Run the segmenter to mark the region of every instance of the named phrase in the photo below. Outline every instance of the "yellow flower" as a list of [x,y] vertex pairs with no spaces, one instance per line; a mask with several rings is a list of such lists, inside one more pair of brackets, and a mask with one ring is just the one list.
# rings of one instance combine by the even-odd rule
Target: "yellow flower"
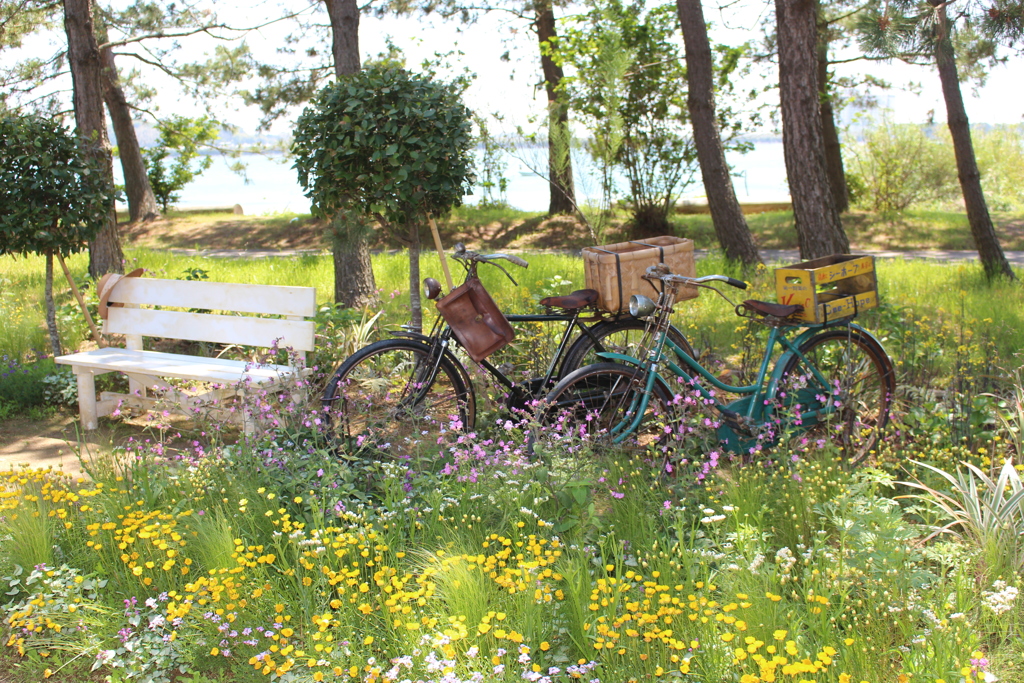
[[210,654],[212,656],[217,656],[219,653],[219,648],[215,647],[211,649]]
[[539,647],[541,651],[548,651],[550,648],[550,644],[546,641],[542,641],[544,642],[541,642]]
[[364,645],[371,645],[374,641],[374,637],[372,636],[366,636],[363,641]]
[[788,633],[786,630],[779,629],[774,631],[773,636],[775,640],[779,641],[783,641],[786,637]]

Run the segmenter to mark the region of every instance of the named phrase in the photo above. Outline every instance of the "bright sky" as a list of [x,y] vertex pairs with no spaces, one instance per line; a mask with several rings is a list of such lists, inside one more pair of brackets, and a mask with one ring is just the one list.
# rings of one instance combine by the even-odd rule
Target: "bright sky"
[[[534,130],[529,118],[543,113],[544,92],[536,87],[541,78],[535,37],[525,22],[507,13],[493,12],[471,26],[429,18],[376,18],[366,15],[361,18],[360,40],[363,59],[385,51],[388,36],[405,52],[409,66],[414,67],[437,52],[459,50],[466,54],[453,58],[479,75],[466,94],[467,104],[480,114],[500,112],[505,121],[492,127],[495,133],[513,134],[518,126]],[[924,122],[932,111],[936,121],[944,121],[946,114],[935,69],[895,62],[840,65],[836,68],[840,75],[850,75],[865,70],[892,83],[895,89],[879,95],[899,122]],[[1024,88],[1019,87],[1024,73],[1024,58],[1017,57],[993,70],[986,85],[975,94],[969,85],[963,88],[971,123],[1024,123]],[[705,13],[713,25],[712,40],[732,44],[758,39],[760,22],[770,6],[761,0],[743,0],[725,13],[715,10],[713,2],[706,2]],[[248,41],[253,50],[264,57],[272,57],[287,29],[274,26],[249,34]],[[160,88],[159,106],[163,112],[190,113],[189,104],[175,92],[171,84],[154,75],[152,83]],[[239,104],[227,104],[218,115],[251,133],[256,131],[259,115],[254,108],[246,109]],[[244,14],[221,1],[213,5],[225,21],[258,23],[255,2]],[[48,40],[52,47],[46,48],[39,39],[30,45],[37,53],[55,49],[64,38],[59,32]],[[776,76],[762,71],[741,85],[744,90],[755,87]],[[273,128],[274,133],[288,134],[292,121],[285,121]],[[919,84],[919,95],[904,90],[910,82]],[[328,45],[300,45],[304,49],[312,46],[329,53]],[[508,50],[511,60],[502,62],[501,55]],[[121,60],[121,68],[131,67],[131,60]],[[181,40],[188,46],[197,45],[189,37]],[[112,0],[119,5],[130,0]]]
[[[470,27],[462,27],[456,23],[416,19],[393,19],[379,20],[369,17],[362,19],[360,39],[364,54],[374,54],[383,49],[385,36],[389,34],[406,53],[411,66],[434,52],[448,50],[455,42],[466,55],[464,62],[480,75],[467,94],[467,104],[479,112],[501,111],[514,123],[523,124],[529,115],[543,112],[543,92],[532,87],[541,79],[535,37],[521,21],[495,14]],[[843,76],[870,73],[892,83],[893,90],[878,93],[881,104],[891,109],[896,122],[923,123],[932,111],[936,121],[945,121],[945,108],[935,68],[894,62],[857,63],[836,65],[837,74]],[[970,121],[974,123],[1024,123],[1024,58],[1014,57],[1007,63],[993,69],[984,88],[976,89],[964,83],[963,91]],[[745,2],[745,8],[725,15],[705,7],[706,18],[713,23],[711,40],[731,44],[758,39],[763,3]],[[765,79],[775,79],[775,75],[762,72],[744,84],[744,89],[760,86]],[[499,56],[510,47],[513,61],[501,62]],[[907,88],[916,83],[916,94]]]

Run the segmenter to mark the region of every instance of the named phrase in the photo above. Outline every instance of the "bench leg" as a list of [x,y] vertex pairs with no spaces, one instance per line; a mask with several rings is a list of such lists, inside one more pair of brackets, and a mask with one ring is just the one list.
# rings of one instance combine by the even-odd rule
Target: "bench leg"
[[75,373],[77,377],[80,414],[81,423],[84,430],[94,430],[98,427],[95,382],[94,374],[90,370],[75,368]]

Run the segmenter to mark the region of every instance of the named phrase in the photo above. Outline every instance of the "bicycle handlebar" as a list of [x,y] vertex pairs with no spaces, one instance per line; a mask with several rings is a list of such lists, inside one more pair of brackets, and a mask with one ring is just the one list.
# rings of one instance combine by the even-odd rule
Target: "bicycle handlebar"
[[502,253],[488,254],[480,254],[466,249],[464,244],[460,242],[455,245],[453,256],[456,260],[462,261],[466,268],[468,273],[475,273],[475,264],[480,263],[487,263],[494,266],[503,272],[514,285],[518,286],[518,284],[508,271],[498,263],[496,261],[504,259],[522,268],[527,268],[529,264],[522,258],[512,255]]
[[662,264],[648,267],[643,277],[646,279],[656,279],[667,282],[673,282],[681,284],[700,285],[705,285],[710,282],[723,282],[733,287],[744,290],[747,289],[747,283],[724,275],[709,275],[697,278],[693,278],[671,273]]
[[528,268],[528,262],[517,256],[503,253],[485,254],[480,254],[466,249],[464,244],[457,243],[454,249],[453,258],[464,261],[480,263],[493,263],[493,261],[504,259],[522,268]]

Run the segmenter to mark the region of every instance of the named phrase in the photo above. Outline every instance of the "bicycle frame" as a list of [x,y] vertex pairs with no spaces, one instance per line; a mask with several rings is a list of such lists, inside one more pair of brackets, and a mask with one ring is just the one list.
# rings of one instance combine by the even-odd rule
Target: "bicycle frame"
[[[497,381],[510,392],[522,392],[521,398],[525,399],[536,395],[541,389],[549,387],[571,341],[575,339],[574,330],[579,329],[582,335],[587,335],[599,346],[599,341],[586,323],[590,319],[582,320],[580,310],[573,313],[510,314],[505,317],[512,323],[537,322],[568,322],[543,378],[532,378],[529,383],[517,383],[486,359],[480,362],[481,366]],[[438,316],[429,335],[406,331],[393,331],[392,335],[419,340],[431,347],[432,364],[426,376],[420,380],[422,391],[405,399],[413,406],[420,401],[435,379],[443,357],[447,356],[460,372],[473,400],[472,382],[464,365],[454,354],[450,347],[454,335],[450,327]]]
[[[809,339],[827,327],[847,327],[865,335],[877,342],[876,338],[863,328],[846,320],[809,326],[791,341],[780,326],[770,326],[764,354],[754,383],[746,386],[730,385],[720,380],[669,339],[663,325],[658,324],[649,356],[645,361],[623,354],[599,352],[600,357],[642,368],[645,383],[642,392],[632,394],[630,404],[623,419],[610,430],[613,443],[621,443],[638,427],[648,406],[656,381],[667,387],[673,386],[660,374],[660,365],[665,364],[674,376],[686,379],[688,386],[695,390],[724,416],[724,422],[718,429],[719,438],[733,451],[741,445],[740,432],[748,432],[767,423],[778,394],[780,379],[791,358],[799,358],[821,386],[829,386],[829,382],[813,364],[801,353],[800,347]],[[722,404],[709,389],[692,377],[693,373],[705,380],[715,389],[742,396],[727,404]],[[802,420],[821,419],[839,410],[829,401],[821,409],[805,411],[801,415]],[[770,360],[777,344],[784,350],[769,373]],[[666,344],[690,373],[665,354]]]

